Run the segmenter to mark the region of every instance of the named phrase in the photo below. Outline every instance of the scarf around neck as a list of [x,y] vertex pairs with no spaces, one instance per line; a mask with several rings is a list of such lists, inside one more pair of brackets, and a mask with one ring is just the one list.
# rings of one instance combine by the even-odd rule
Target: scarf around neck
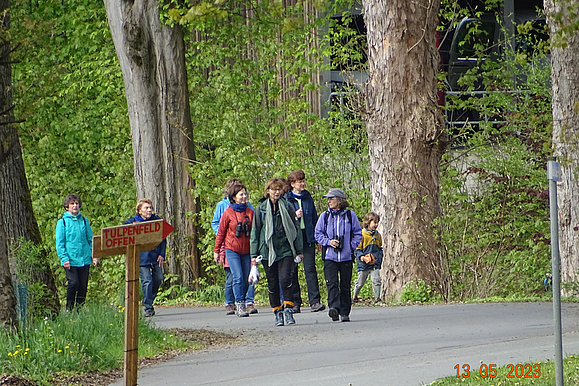
[[[270,267],[275,262],[276,256],[275,250],[273,245],[274,223],[274,216],[273,205],[269,199],[266,209],[265,224],[265,240],[268,247],[268,263]],[[297,236],[297,232],[294,224],[290,216],[287,208],[280,199],[277,203],[285,234],[286,237],[290,245],[293,255],[294,258],[296,254],[294,243]]]
[[240,213],[245,212],[248,206],[247,203],[240,204],[234,203],[230,203],[231,208],[235,211]]

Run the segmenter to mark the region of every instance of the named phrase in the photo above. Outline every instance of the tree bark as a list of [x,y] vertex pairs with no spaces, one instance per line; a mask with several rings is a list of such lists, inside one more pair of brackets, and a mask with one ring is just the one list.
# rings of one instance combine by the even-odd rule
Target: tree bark
[[385,283],[382,290],[383,296],[397,297],[405,285],[415,279],[422,280],[444,292],[446,281],[441,269],[440,245],[437,235],[435,221],[441,212],[439,196],[439,164],[446,145],[442,112],[437,106],[437,76],[438,55],[435,45],[435,32],[438,21],[439,2],[432,0],[407,1],[403,0],[382,1],[378,0],[363,0],[364,16],[368,34],[369,80],[367,86],[365,122],[369,139],[370,176],[372,207],[381,217],[380,228],[384,242],[384,261],[381,272]]
[[169,237],[167,263],[169,272],[178,276],[183,284],[190,285],[201,275],[200,258],[197,249],[197,229],[187,217],[198,212],[198,205],[192,194],[195,187],[187,167],[195,158],[187,79],[183,35],[180,26],[161,25],[158,0],[104,0],[107,15],[118,59],[122,70],[131,128],[134,157],[134,173],[138,198],[147,197],[153,201],[156,211],[175,227],[175,232]]
[[[552,46],[551,51],[552,108],[553,122],[552,138],[554,155],[561,164],[561,180],[557,185],[559,230],[559,247],[561,263],[561,280],[564,284],[578,281],[579,263],[577,257],[579,253],[579,211],[579,182],[577,178],[579,169],[579,120],[576,103],[579,99],[579,69],[576,64],[579,59],[579,34],[575,31],[565,37],[568,45],[564,48]],[[556,35],[561,27],[571,24],[570,9],[559,1],[545,0],[545,10],[552,37]],[[556,21],[556,16],[561,16],[560,20]]]
[[[21,238],[32,242],[37,245],[42,245],[42,237],[33,210],[32,202],[26,176],[19,138],[15,123],[13,108],[11,68],[9,59],[11,46],[9,41],[1,41],[0,62],[0,128],[0,219],[3,223],[4,231],[3,250],[10,251],[10,245]],[[58,313],[60,306],[55,281],[49,263],[48,254],[45,250],[41,267],[35,267],[32,283],[26,284],[41,283],[46,284],[47,292],[43,298],[45,303],[44,308],[48,314]],[[1,0],[0,5],[2,20],[2,36],[6,36],[6,31],[10,25],[8,10],[9,0]]]

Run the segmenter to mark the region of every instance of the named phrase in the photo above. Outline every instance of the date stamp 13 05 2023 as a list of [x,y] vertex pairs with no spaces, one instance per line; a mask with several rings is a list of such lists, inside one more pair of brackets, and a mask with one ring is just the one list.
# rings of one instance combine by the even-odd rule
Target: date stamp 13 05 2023
[[[469,364],[457,364],[454,366],[457,378],[468,378],[471,376],[478,376],[482,378],[495,378],[497,375],[497,364],[487,364],[481,363],[478,369],[470,366]],[[538,364],[507,364],[506,367],[507,371],[506,378],[539,378],[541,375],[541,364],[537,363]]]

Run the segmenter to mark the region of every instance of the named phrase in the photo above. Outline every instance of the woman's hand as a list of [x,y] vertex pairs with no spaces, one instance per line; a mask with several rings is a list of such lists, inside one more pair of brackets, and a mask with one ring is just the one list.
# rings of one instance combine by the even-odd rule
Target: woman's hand
[[300,219],[303,215],[303,209],[301,208],[295,211],[296,217],[298,219]]
[[98,258],[93,258],[92,261],[93,266],[97,266],[99,263],[99,262]]
[[158,256],[158,259],[157,259],[159,267],[162,268],[163,268],[164,258],[163,256]]
[[330,246],[335,248],[338,247],[339,247],[339,240],[335,239],[331,239],[333,240],[330,240]]
[[216,263],[220,263],[219,254],[220,253],[214,252],[214,259]]
[[70,270],[71,266],[70,265],[70,261],[67,261],[63,263],[63,267],[68,270]]

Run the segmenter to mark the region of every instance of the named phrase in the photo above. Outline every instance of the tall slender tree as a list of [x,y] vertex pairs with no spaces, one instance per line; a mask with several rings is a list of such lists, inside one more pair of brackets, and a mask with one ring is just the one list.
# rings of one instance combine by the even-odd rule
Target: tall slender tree
[[437,105],[437,76],[438,56],[435,45],[435,34],[438,21],[439,1],[431,0],[406,1],[402,0],[383,1],[379,0],[363,0],[364,16],[367,29],[369,68],[369,78],[367,89],[365,121],[369,139],[370,181],[373,208],[382,218],[380,225],[385,245],[385,257],[381,273],[387,284],[382,288],[385,295],[397,296],[406,284],[416,278],[441,287],[445,285],[445,279],[442,275],[439,246],[435,221],[440,214],[439,191],[439,164],[446,145],[443,116]]
[[[1,251],[8,251],[11,243],[22,238],[39,245],[43,242],[33,210],[31,197],[25,172],[20,143],[13,111],[14,108],[11,87],[12,80],[10,59],[11,45],[6,32],[10,29],[9,0],[1,0],[0,5],[2,24],[0,30],[0,170],[0,219],[4,228],[3,241],[4,245],[0,247],[0,255],[4,255]],[[46,257],[40,260],[42,265],[34,270],[32,282],[46,284],[46,292],[43,297],[45,303],[43,308],[49,313],[56,313],[60,307],[54,278]],[[6,265],[0,261],[0,275],[4,276],[3,269]],[[47,251],[43,252],[47,255]]]
[[195,160],[192,126],[189,105],[189,97],[183,35],[180,26],[163,25],[160,19],[159,0],[105,0],[107,15],[117,55],[123,74],[132,138],[134,157],[134,173],[138,197],[148,197],[154,202],[157,211],[175,226],[174,236],[170,237],[168,263],[170,272],[179,275],[184,284],[191,285],[200,275],[200,260],[197,248],[197,234],[195,224],[187,217],[199,211],[193,193],[195,186],[188,170],[189,163]]
[[579,208],[577,204],[579,197],[579,181],[577,177],[579,173],[579,116],[578,112],[579,92],[579,70],[576,65],[579,55],[579,32],[577,26],[578,21],[576,15],[579,10],[579,6],[576,2],[563,0],[545,0],[545,11],[550,28],[552,44],[551,49],[552,112],[553,116],[553,131],[552,135],[553,153],[561,163],[561,180],[558,184],[559,227],[560,237],[561,278],[563,282],[576,282],[579,278],[579,261],[577,257],[579,253]]

